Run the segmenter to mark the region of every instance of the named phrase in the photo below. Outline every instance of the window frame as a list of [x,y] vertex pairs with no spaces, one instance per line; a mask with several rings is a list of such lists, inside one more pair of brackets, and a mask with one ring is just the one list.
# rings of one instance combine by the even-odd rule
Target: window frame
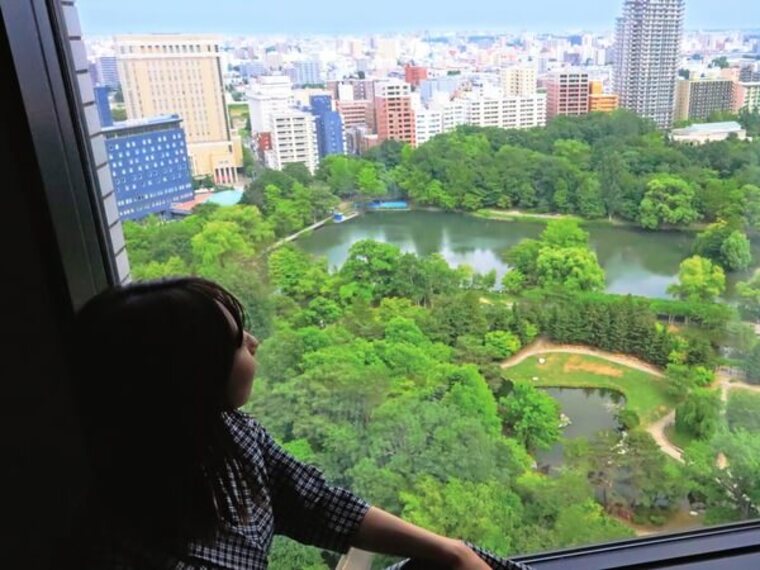
[[[93,153],[78,102],[83,100],[74,73],[72,49],[64,23],[64,7],[73,8],[73,2],[64,0],[0,0],[0,5],[16,74],[26,110],[26,116],[48,208],[46,213],[52,225],[72,305],[77,308],[102,289],[119,282],[110,234],[104,231],[106,216],[100,196],[99,184],[90,165],[94,164]],[[77,37],[79,30],[71,30],[72,37]]]
[[[72,304],[76,309],[102,289],[128,280],[128,275],[120,278],[114,254],[114,245],[102,199],[103,191],[98,176],[86,120],[81,107],[82,95],[75,70],[71,39],[82,40],[76,17],[75,0],[0,0],[0,7],[23,100],[37,164],[43,184],[48,216],[54,231],[59,256]],[[760,520],[749,521],[684,532],[660,535],[516,557],[537,570],[605,568],[661,568],[760,553]],[[714,567],[736,568],[730,560]]]

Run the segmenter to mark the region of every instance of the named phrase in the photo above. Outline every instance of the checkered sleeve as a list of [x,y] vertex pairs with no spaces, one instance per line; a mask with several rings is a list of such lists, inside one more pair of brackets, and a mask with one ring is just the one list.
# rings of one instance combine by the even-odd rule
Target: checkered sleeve
[[264,456],[272,499],[276,534],[283,534],[303,543],[338,552],[346,552],[360,524],[370,507],[366,502],[347,490],[329,485],[319,469],[300,462],[285,452],[262,427],[259,436],[259,443]]

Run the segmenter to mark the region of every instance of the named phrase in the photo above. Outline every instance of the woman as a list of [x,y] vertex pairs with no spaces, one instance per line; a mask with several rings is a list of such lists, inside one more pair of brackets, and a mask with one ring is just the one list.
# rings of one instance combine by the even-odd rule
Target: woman
[[110,289],[91,300],[78,314],[75,329],[76,393],[93,476],[84,542],[83,566],[101,568],[265,568],[273,534],[283,534],[307,544],[344,553],[351,545],[365,550],[414,558],[439,567],[474,570],[508,565],[459,541],[431,533],[370,505],[347,490],[328,485],[320,471],[289,456],[254,419],[238,410],[249,398],[256,369],[255,354],[259,343],[245,328],[245,314],[240,302],[220,285],[198,278],[183,278]]

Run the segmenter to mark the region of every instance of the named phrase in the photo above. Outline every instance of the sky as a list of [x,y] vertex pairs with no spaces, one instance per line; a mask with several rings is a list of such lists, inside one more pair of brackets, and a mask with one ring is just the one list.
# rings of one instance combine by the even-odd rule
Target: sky
[[[202,32],[238,35],[273,34],[360,34],[378,32],[489,30],[551,32],[613,30],[615,17],[620,14],[623,0],[422,0],[181,0],[78,0],[77,4],[84,32],[88,36],[123,33],[170,32]],[[717,29],[760,28],[760,2],[755,0],[686,0],[686,29]]]

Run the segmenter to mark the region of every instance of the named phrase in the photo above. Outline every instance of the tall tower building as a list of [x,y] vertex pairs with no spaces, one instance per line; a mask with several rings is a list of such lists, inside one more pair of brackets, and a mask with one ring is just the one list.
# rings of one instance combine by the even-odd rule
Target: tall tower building
[[232,137],[226,106],[222,78],[219,47],[216,38],[204,35],[158,34],[152,35],[128,35],[115,37],[119,69],[128,119],[145,119],[166,115],[178,114],[184,123],[191,170],[194,176],[212,175],[217,183],[233,183],[237,181],[237,168],[242,167],[242,147],[239,137]]
[[619,94],[621,107],[632,111],[643,117],[654,120],[660,128],[666,128],[672,126],[680,45],[683,29],[685,0],[624,0],[623,16],[617,20],[616,42],[615,92]]

